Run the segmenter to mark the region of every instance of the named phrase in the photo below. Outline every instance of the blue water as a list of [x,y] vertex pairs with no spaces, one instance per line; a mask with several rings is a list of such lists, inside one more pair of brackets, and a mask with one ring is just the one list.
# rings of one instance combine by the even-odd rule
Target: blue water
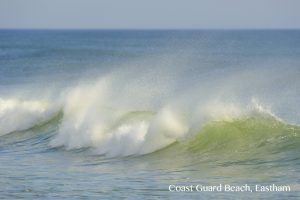
[[[218,30],[172,30],[166,31],[152,30],[0,30],[0,199],[117,199],[121,198],[138,199],[191,199],[283,199],[300,197],[300,161],[299,157],[300,143],[300,112],[299,108],[300,92],[300,30]],[[216,185],[223,184],[242,185],[287,185],[291,187],[291,192],[169,192],[169,185],[192,185]]]

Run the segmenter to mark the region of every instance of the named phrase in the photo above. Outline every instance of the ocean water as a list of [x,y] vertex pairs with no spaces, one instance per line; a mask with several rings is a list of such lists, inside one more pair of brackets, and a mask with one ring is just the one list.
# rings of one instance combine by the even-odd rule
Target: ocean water
[[[182,199],[283,199],[300,198],[300,30],[280,30],[210,31],[108,30],[0,30],[0,199]],[[237,186],[250,185],[254,192],[211,192],[187,191],[183,192],[169,191],[169,185],[180,186],[198,185],[211,186],[219,184]],[[255,185],[273,185],[290,186],[291,192],[263,192],[255,190]]]

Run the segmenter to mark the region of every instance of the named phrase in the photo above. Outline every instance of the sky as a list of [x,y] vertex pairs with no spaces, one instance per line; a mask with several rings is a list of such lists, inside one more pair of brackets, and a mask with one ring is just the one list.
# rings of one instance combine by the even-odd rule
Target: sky
[[300,29],[300,0],[0,0],[0,28],[35,29]]

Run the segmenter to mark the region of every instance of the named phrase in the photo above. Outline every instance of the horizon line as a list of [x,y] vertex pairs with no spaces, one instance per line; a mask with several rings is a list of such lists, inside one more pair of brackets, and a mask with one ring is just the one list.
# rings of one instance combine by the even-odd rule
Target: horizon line
[[239,31],[264,30],[300,30],[300,28],[15,28],[10,28],[0,27],[0,31],[7,30],[30,30],[35,31],[33,30],[42,31],[52,31],[50,30],[57,31],[232,31],[236,30],[237,31],[241,30]]

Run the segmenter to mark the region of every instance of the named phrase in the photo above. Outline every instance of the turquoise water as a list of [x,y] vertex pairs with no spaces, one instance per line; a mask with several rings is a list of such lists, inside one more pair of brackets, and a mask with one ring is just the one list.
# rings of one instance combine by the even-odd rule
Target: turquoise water
[[[104,30],[100,31],[22,30],[0,30],[0,199],[117,199],[121,198],[138,199],[275,199],[300,198],[300,161],[299,157],[300,143],[300,114],[299,110],[300,90],[300,30],[214,31],[146,31]],[[221,185],[250,185],[254,192],[196,192],[170,192],[169,186]],[[267,185],[290,186],[291,192],[255,192],[255,185]]]

